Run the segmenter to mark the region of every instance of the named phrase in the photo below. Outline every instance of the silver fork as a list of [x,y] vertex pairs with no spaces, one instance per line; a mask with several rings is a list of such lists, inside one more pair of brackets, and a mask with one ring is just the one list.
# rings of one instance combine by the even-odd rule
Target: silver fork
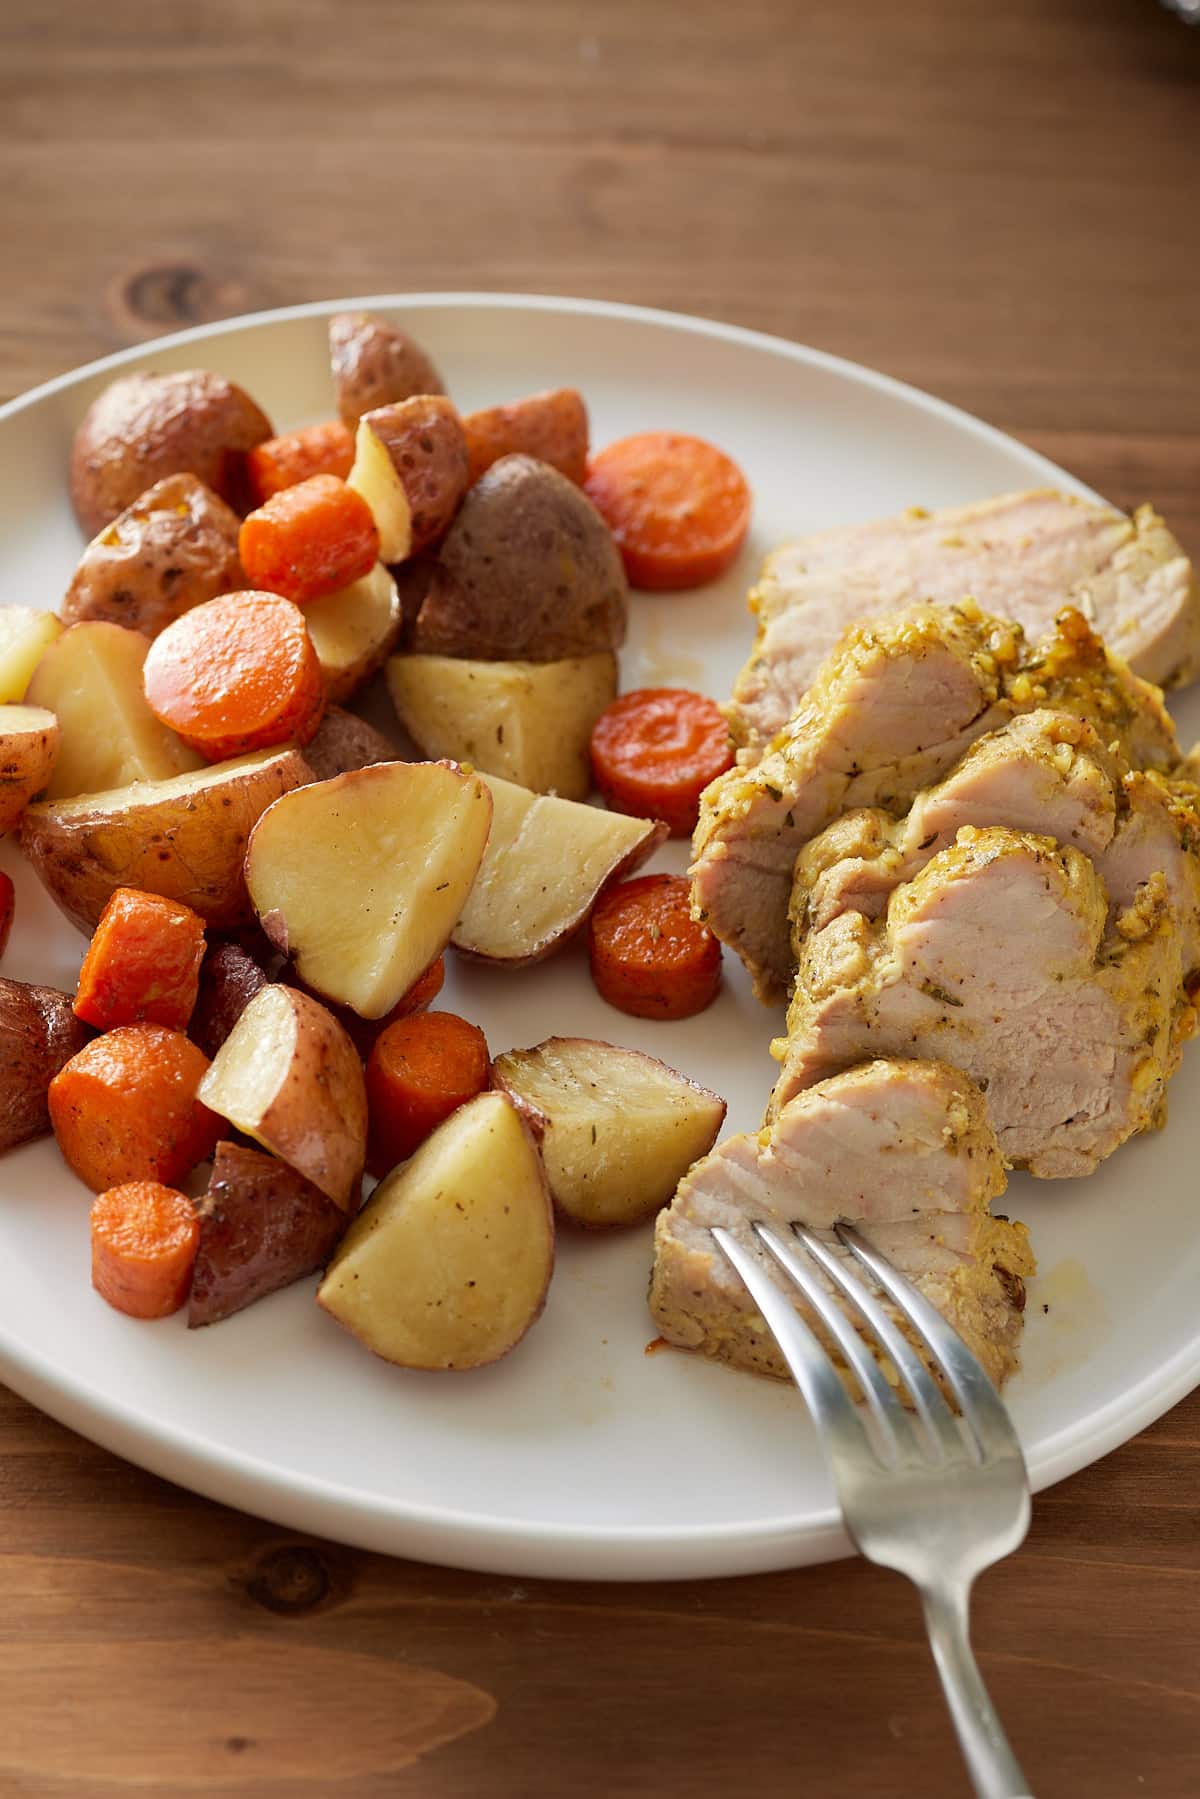
[[835,1234],[909,1322],[958,1401],[961,1425],[918,1355],[871,1291],[818,1236],[801,1224],[790,1225],[795,1238],[877,1339],[907,1387],[924,1431],[900,1402],[867,1345],[813,1268],[780,1234],[757,1222],[752,1231],[823,1323],[860,1385],[875,1426],[870,1430],[825,1349],[764,1265],[723,1227],[711,1233],[755,1299],[820,1429],[848,1533],[866,1559],[905,1574],[920,1592],[930,1643],[960,1746],[979,1799],[1030,1799],[1031,1790],[1016,1761],[978,1670],[969,1641],[969,1595],[976,1575],[1017,1548],[1029,1529],[1030,1491],[1022,1453],[1006,1410],[979,1362],[930,1303],[850,1226],[838,1225]]

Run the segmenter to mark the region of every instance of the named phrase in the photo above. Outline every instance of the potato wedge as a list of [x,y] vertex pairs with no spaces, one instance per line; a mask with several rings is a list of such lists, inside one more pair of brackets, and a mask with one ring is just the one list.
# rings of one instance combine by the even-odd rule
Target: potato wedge
[[391,742],[365,720],[336,706],[329,706],[315,735],[304,747],[304,759],[318,782],[370,765],[399,759],[399,752]]
[[61,634],[63,626],[55,614],[24,607],[0,607],[0,704],[20,703],[24,700],[34,672],[46,651]]
[[219,375],[203,369],[160,374],[139,372],[117,378],[92,403],[75,434],[70,465],[70,492],[76,515],[87,537],[93,537],[154,484],[170,474],[190,473],[235,507],[244,496],[246,452],[273,435],[271,423],[244,390]]
[[619,648],[626,630],[627,586],[621,557],[607,525],[582,490],[556,469],[527,455],[513,454],[496,461],[469,490],[439,550],[438,565],[418,616],[412,647],[423,653],[500,660],[551,661]]
[[231,508],[192,474],[169,475],[142,494],[88,544],[59,610],[66,625],[99,618],[154,637],[191,607],[246,585],[238,554],[239,520]]
[[403,562],[413,550],[412,511],[406,487],[384,443],[366,419],[360,419],[355,437],[355,458],[347,481],[367,502],[374,516],[380,540],[379,559],[386,564]]
[[49,1133],[51,1126],[46,1093],[53,1077],[95,1034],[89,1026],[74,1016],[72,996],[54,989],[0,977],[0,1151]]
[[419,394],[442,394],[446,390],[431,360],[413,339],[397,326],[368,313],[340,313],[331,318],[329,328],[330,353],[337,409],[344,423],[353,426],[367,411]]
[[417,554],[443,537],[469,484],[469,455],[465,436],[457,411],[448,399],[439,395],[414,395],[408,399],[370,411],[363,420],[382,445],[406,490],[411,510],[411,551]]
[[369,574],[343,588],[303,606],[308,631],[319,659],[329,702],[340,703],[383,665],[400,635],[403,619],[400,597],[390,573],[380,562]]
[[312,778],[298,751],[288,748],[259,752],[160,782],[136,782],[122,788],[55,801],[40,801],[26,808],[21,820],[19,844],[57,904],[82,929],[90,933],[115,888],[132,886],[184,902],[218,929],[232,929],[254,920],[242,869],[251,826],[275,799]]
[[617,664],[612,651],[601,651],[589,656],[542,663],[481,661],[426,655],[395,656],[387,664],[388,689],[402,724],[424,755],[460,759],[538,793],[556,792],[565,799],[584,800],[592,788],[588,743],[595,720],[617,693]]
[[57,716],[61,734],[59,754],[46,794],[52,800],[105,791],[132,783],[161,781],[204,766],[203,760],[152,714],[143,693],[142,671],[151,642],[139,633],[98,619],[72,626],[47,649],[28,686],[26,704],[47,708]]
[[211,1178],[197,1208],[200,1236],[189,1299],[188,1327],[195,1328],[215,1323],[326,1265],[346,1228],[347,1216],[342,1208],[287,1163],[249,1147],[225,1141],[217,1146]]
[[443,949],[481,864],[492,815],[492,799],[483,777],[449,763],[387,762],[296,790],[265,811],[250,838],[245,877],[261,925],[277,948],[294,959],[298,975],[310,988],[370,1019],[389,1012]]
[[544,1174],[532,1137],[512,1102],[502,1093],[484,1093],[455,1112],[412,1157],[382,1182],[345,1236],[316,1295],[323,1308],[381,1358],[406,1367],[435,1371],[471,1369],[496,1361],[515,1347],[543,1310],[554,1261],[553,1219]]
[[585,923],[600,892],[608,881],[634,871],[666,837],[666,827],[654,821],[638,820],[559,798],[541,796],[494,776],[485,777],[493,799],[492,828],[482,865],[450,939],[456,949],[478,959],[514,966],[539,960],[568,941]]
[[289,987],[272,984],[261,989],[246,1006],[199,1085],[200,1101],[283,1160],[347,1212],[357,1211],[365,1154],[367,1115],[365,1083],[359,1055],[338,1022],[314,999]]
[[514,1099],[536,1128],[552,1197],[559,1211],[589,1228],[628,1225],[650,1216],[668,1202],[689,1166],[713,1146],[726,1114],[725,1101],[662,1062],[640,1052],[593,1040],[552,1038],[533,1049],[511,1051],[494,1059],[493,1084]]
[[22,705],[0,705],[0,834],[11,830],[29,801],[46,787],[53,769],[60,741],[59,726],[53,713],[42,708]]

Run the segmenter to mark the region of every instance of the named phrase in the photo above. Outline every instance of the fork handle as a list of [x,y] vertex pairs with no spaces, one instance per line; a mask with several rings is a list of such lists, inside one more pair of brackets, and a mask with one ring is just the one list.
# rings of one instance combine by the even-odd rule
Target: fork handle
[[1014,1756],[976,1664],[969,1640],[969,1582],[921,1586],[921,1596],[929,1639],[948,1706],[977,1799],[1032,1799],[1032,1790]]

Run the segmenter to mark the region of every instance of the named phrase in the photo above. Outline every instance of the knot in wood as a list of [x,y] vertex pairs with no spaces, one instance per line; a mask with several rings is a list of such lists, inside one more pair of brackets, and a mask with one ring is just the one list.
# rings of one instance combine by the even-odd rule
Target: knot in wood
[[247,1591],[254,1601],[276,1614],[295,1615],[313,1610],[328,1598],[333,1588],[331,1572],[320,1552],[311,1546],[292,1544],[270,1550],[260,1560],[247,1581]]

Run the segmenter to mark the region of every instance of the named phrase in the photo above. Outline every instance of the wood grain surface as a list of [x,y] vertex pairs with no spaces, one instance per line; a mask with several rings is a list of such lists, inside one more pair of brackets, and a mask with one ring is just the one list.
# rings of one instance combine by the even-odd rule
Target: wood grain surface
[[[195,8],[9,0],[0,10],[0,397],[92,357],[191,321],[318,297],[399,289],[501,288],[616,297],[738,320],[865,361],[975,410],[1063,462],[1123,506],[1152,497],[1200,555],[1200,40],[1149,0],[659,0],[429,0],[209,0]],[[0,1797],[107,1799],[116,1794],[458,1799],[607,1794],[658,1799],[840,1795],[949,1799],[966,1791],[910,1590],[858,1562],[724,1583],[614,1587],[526,1582],[433,1570],[302,1539],[191,1496],[113,1459],[0,1391]],[[1200,1398],[1195,1395],[1134,1442],[1039,1499],[1028,1546],[980,1585],[976,1629],[986,1675],[1038,1794],[1182,1798],[1200,1790]]]

